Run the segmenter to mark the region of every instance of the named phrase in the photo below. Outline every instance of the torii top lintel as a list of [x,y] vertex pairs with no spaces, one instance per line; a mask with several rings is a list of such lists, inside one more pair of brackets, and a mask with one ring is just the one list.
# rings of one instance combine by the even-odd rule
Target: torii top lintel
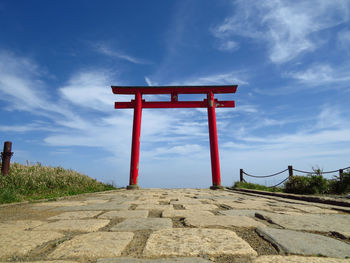
[[173,93],[182,94],[206,94],[210,92],[217,93],[235,93],[237,89],[237,85],[222,85],[218,86],[112,86],[113,94],[135,94],[139,92],[142,94],[169,94]]
[[[141,108],[205,108],[211,105],[215,104],[215,107],[235,107],[235,101],[219,101],[213,97],[215,93],[235,93],[237,89],[237,85],[222,85],[220,86],[112,86],[112,90],[114,94],[120,94],[129,95],[134,94],[136,100],[139,95],[140,97],[140,104]],[[201,101],[178,101],[178,94],[207,94],[208,98]],[[141,99],[142,95],[147,95],[150,94],[171,94],[171,101],[146,101]],[[137,103],[133,99],[129,102],[115,102],[115,109],[126,109],[135,108]]]

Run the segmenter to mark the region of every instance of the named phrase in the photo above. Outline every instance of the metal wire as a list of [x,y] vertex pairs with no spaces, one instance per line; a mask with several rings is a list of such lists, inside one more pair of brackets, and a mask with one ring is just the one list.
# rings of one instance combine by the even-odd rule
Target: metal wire
[[258,176],[249,174],[243,171],[243,175],[244,174],[251,177],[258,178],[263,178],[272,177],[278,175],[287,171],[289,170],[287,169],[284,170],[280,172],[275,173],[270,175],[262,176]]

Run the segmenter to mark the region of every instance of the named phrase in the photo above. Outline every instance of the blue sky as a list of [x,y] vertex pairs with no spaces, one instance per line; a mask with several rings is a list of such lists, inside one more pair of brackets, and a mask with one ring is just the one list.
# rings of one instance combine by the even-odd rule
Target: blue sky
[[[273,173],[292,165],[298,169],[310,170],[314,165],[328,171],[350,166],[350,58],[350,0],[268,1],[157,0],[145,1],[38,1],[1,0],[0,8],[0,139],[13,141],[14,161],[22,163],[27,161],[74,169],[105,182],[114,181],[119,187],[128,185],[133,110],[114,110],[114,101],[129,101],[130,97],[112,95],[110,85],[206,85],[239,84],[236,95],[219,95],[218,99],[235,99],[237,108],[217,109],[217,116],[222,184],[230,185],[239,178],[239,169],[244,168],[247,172],[257,174]],[[206,109],[151,109],[142,111],[141,154],[139,184],[143,187],[207,187],[211,185],[211,176],[207,116]],[[269,185],[286,177],[282,175],[276,179],[258,181]],[[179,99],[202,99],[204,96],[183,96]],[[167,99],[162,96],[145,98],[149,100]]]

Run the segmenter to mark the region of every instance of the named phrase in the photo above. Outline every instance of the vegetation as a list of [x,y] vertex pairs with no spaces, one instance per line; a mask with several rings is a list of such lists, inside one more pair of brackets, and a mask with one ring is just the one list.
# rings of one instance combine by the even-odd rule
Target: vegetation
[[67,170],[60,167],[48,167],[42,166],[39,162],[35,165],[27,166],[16,163],[12,163],[8,176],[0,176],[0,204],[29,200],[34,200],[46,198],[54,198],[63,196],[116,189],[113,185],[104,184],[87,176],[71,170]]
[[253,189],[257,190],[273,192],[282,192],[283,190],[283,188],[281,187],[268,187],[263,185],[251,183],[245,182],[238,182],[238,181],[234,183],[234,187],[237,188]]
[[269,187],[262,185],[244,182],[235,182],[234,187],[239,188],[253,189],[274,192],[281,192],[301,194],[342,194],[350,192],[350,170],[344,172],[342,180],[337,176],[332,179],[327,179],[322,176],[322,170],[318,169],[314,169],[314,174],[309,174],[305,176],[300,176],[296,175],[291,177],[285,182],[283,187]]

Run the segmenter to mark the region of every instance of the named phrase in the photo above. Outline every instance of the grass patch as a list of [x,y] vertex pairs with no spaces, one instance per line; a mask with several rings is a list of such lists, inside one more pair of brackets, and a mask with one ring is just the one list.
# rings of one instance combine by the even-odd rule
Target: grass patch
[[72,170],[63,169],[62,167],[52,167],[42,166],[39,162],[35,165],[27,166],[17,163],[12,163],[8,177],[0,175],[0,204],[23,201],[27,200],[31,201],[41,199],[52,199],[63,196],[73,195],[117,189],[113,185],[100,183],[96,180]]
[[308,174],[305,176],[300,176],[296,175],[292,176],[285,182],[283,186],[277,187],[268,187],[263,185],[245,182],[235,182],[233,188],[239,188],[252,189],[273,192],[280,192],[300,194],[315,194],[313,195],[332,194],[340,195],[350,193],[350,169],[344,172],[342,180],[337,175],[332,179],[327,179],[323,177],[321,169],[314,169],[314,174]]
[[263,185],[251,183],[245,182],[235,182],[234,184],[234,188],[239,188],[252,189],[264,191],[275,192],[282,192],[283,190],[283,188],[279,187],[268,187]]

